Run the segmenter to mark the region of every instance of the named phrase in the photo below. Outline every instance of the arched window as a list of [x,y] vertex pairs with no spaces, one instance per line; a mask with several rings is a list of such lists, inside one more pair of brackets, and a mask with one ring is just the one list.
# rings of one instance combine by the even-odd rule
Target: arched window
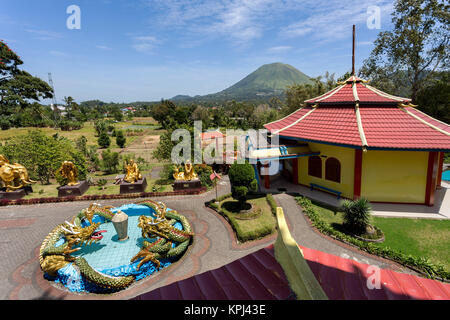
[[308,160],[308,173],[311,177],[312,176],[319,178],[322,178],[322,161],[320,157],[318,156],[310,156]]
[[325,179],[339,183],[340,183],[341,179],[341,165],[339,161],[335,158],[329,158],[326,160],[325,175]]

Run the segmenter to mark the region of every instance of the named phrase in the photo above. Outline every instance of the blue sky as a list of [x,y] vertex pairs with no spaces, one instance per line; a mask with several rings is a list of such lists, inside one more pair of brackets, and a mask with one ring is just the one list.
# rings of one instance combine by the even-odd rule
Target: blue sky
[[[77,102],[93,99],[98,99],[108,102],[153,101],[172,97],[178,94],[201,95],[218,92],[237,82],[263,64],[277,62],[290,64],[311,77],[322,75],[327,71],[339,76],[351,69],[351,25],[357,24],[357,45],[356,68],[360,67],[363,60],[369,56],[378,33],[391,28],[392,1],[379,0],[339,1],[305,0],[233,0],[223,1],[203,0],[69,0],[0,0],[0,37],[24,59],[23,69],[45,80],[52,73],[58,102],[65,96],[73,96]],[[70,5],[77,5],[81,11],[81,30],[68,30],[66,22],[70,15],[65,12]],[[370,27],[372,10],[371,5],[380,8],[380,29]]]

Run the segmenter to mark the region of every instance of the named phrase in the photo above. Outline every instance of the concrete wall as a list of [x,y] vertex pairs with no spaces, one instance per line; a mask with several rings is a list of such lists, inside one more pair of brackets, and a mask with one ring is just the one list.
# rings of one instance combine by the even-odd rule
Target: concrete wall
[[303,157],[299,158],[298,168],[299,174],[299,183],[305,185],[313,183],[339,191],[342,191],[342,197],[353,198],[354,169],[355,151],[354,149],[328,145],[315,143],[308,143],[312,152],[321,152],[321,156],[333,157],[339,160],[341,165],[341,182],[338,183],[331,181],[325,179],[325,163],[327,158],[322,158],[322,179],[308,175],[308,157]]
[[367,198],[372,201],[389,202],[421,203],[425,203],[425,195],[427,175],[428,157],[428,152],[400,151],[374,151],[370,150],[363,153],[362,169],[361,196]]

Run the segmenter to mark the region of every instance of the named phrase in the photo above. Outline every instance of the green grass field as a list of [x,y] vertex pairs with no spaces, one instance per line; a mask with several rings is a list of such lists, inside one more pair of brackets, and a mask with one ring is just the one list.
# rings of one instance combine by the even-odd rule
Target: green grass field
[[[388,247],[416,257],[425,257],[434,263],[440,263],[450,270],[450,220],[392,218],[372,217],[372,224],[381,229],[385,235],[385,241],[375,245]],[[321,220],[328,223],[332,226],[337,224],[339,225],[343,223],[343,212],[338,212],[335,214],[332,210],[316,205],[314,205]]]

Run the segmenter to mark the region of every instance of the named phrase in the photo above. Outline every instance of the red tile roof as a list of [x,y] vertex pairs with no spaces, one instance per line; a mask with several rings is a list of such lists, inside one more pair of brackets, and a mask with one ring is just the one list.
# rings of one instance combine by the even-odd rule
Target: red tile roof
[[214,131],[209,131],[201,133],[201,139],[204,140],[208,140],[218,138],[222,138],[225,136],[220,131],[216,130]]
[[366,103],[398,104],[399,102],[406,103],[410,102],[411,99],[394,96],[383,92],[364,83],[365,81],[357,77],[352,76],[341,85],[318,97],[304,101],[308,104],[317,104],[321,105],[328,104],[353,104],[358,101],[362,104]]
[[[154,290],[148,293],[138,296],[134,300],[256,300],[295,299],[294,295],[290,288],[280,264],[275,260],[273,244],[222,267]],[[386,269],[380,269],[380,289],[369,289],[367,285],[369,278],[374,272],[367,268],[371,266],[350,259],[346,259],[316,250],[301,247],[305,258],[313,273],[330,300],[389,300],[410,299],[433,300],[450,300],[450,284],[401,273]]]
[[[368,146],[372,147],[387,148],[424,149],[450,149],[450,136],[442,133],[432,128],[408,114],[405,110],[412,112],[416,112],[414,109],[409,107],[404,110],[401,108],[366,107],[368,108],[360,108],[360,112],[364,131],[367,140]],[[450,128],[447,124],[446,128]]]
[[369,149],[392,149],[435,150],[450,151],[450,126],[414,109],[410,104],[410,99],[398,97],[382,92],[366,84],[359,78],[353,76],[344,83],[321,96],[305,101],[306,107],[301,108],[283,119],[267,124],[264,127],[274,134],[284,137],[297,139],[305,141],[313,141]]

